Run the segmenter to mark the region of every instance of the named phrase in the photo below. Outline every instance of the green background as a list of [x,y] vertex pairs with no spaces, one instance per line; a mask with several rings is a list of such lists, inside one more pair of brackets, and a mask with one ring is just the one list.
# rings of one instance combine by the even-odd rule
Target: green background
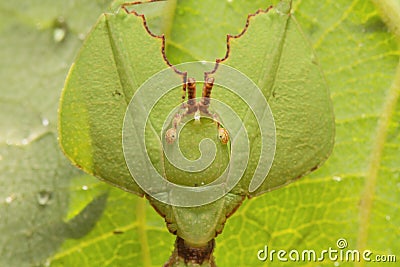
[[[102,12],[115,10],[121,2],[97,1],[34,1],[0,2],[0,234],[0,266],[161,266],[170,255],[175,237],[169,234],[163,220],[145,200],[109,186],[76,170],[60,152],[57,142],[57,106],[64,80],[85,36]],[[400,261],[400,219],[399,215],[400,191],[400,86],[399,50],[400,0],[374,1],[305,1],[295,0],[293,4],[294,14],[314,47],[330,88],[336,116],[336,144],[332,155],[322,168],[310,175],[286,187],[244,202],[241,208],[227,221],[224,231],[216,240],[215,256],[218,266],[281,266],[277,260],[261,262],[257,259],[257,251],[268,245],[269,249],[301,250],[306,249],[322,250],[336,247],[336,242],[340,237],[347,240],[349,249],[371,250],[374,254],[392,254]],[[167,56],[172,63],[220,58],[225,54],[227,33],[238,34],[244,26],[247,14],[268,6],[271,2],[238,0],[228,1],[186,1],[174,1],[162,15],[149,12],[150,29],[157,33],[164,32],[167,37]],[[326,260],[322,262],[288,262],[287,266],[334,266],[334,261]],[[340,266],[395,266],[397,263],[353,263],[339,262]]]

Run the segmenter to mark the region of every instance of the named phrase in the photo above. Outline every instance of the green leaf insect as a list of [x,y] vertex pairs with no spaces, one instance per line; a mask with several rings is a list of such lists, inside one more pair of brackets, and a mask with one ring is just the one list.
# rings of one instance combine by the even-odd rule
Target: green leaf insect
[[165,37],[151,34],[144,16],[131,9],[142,3],[126,3],[116,14],[103,14],[87,37],[68,75],[61,99],[59,113],[59,139],[64,153],[79,168],[121,189],[146,197],[157,212],[164,217],[169,231],[177,236],[175,250],[165,266],[216,266],[213,254],[215,243],[214,238],[221,232],[228,217],[235,212],[245,198],[250,198],[283,186],[318,168],[330,155],[334,141],[334,115],[328,89],[311,47],[291,12],[291,1],[281,1],[277,6],[258,11],[248,16],[245,29],[237,36],[228,35],[226,56],[213,62],[188,63],[172,66],[165,55]]

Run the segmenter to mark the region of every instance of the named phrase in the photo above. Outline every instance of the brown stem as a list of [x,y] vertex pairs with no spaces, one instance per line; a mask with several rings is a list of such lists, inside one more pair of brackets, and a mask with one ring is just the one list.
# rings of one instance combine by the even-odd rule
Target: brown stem
[[213,252],[215,245],[215,240],[213,239],[208,242],[205,246],[195,247],[191,246],[185,242],[181,237],[177,237],[175,244],[175,248],[169,260],[165,263],[164,267],[168,267],[183,266],[190,267],[194,266],[199,267],[217,267],[214,259]]

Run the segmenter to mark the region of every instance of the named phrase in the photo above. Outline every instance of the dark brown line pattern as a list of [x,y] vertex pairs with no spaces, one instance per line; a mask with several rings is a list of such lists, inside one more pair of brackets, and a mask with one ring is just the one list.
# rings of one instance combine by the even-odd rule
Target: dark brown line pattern
[[205,80],[210,75],[215,73],[217,71],[219,63],[220,63],[228,59],[230,52],[230,40],[239,38],[244,35],[248,28],[250,24],[250,19],[255,16],[261,13],[268,13],[273,7],[271,4],[268,8],[264,9],[260,9],[258,10],[254,13],[248,15],[247,18],[245,26],[241,32],[239,34],[235,35],[228,34],[226,38],[227,48],[226,53],[224,57],[219,59],[216,59],[216,64],[213,70],[209,72],[205,72]]
[[164,0],[149,0],[147,1],[138,1],[125,3],[121,5],[121,8],[128,14],[132,14],[138,17],[141,17],[144,26],[149,35],[155,38],[158,38],[162,40],[162,45],[161,50],[163,58],[167,65],[173,69],[177,74],[182,76],[182,81],[183,93],[182,100],[184,100],[185,99],[187,83],[187,72],[183,72],[178,70],[173,64],[171,64],[166,55],[165,49],[166,45],[165,34],[157,35],[151,32],[147,24],[147,21],[144,14],[140,14],[134,10],[130,11],[127,7],[140,4],[148,3],[166,1]]
[[[156,2],[161,2],[167,0],[149,0],[145,1],[138,1],[125,3],[120,6],[127,14],[134,14],[134,15],[142,18],[144,26],[146,30],[152,37],[162,39],[162,46],[161,50],[163,58],[167,65],[172,68],[177,74],[182,76],[182,84],[183,90],[182,97],[182,101],[184,101],[186,97],[187,87],[187,72],[180,71],[172,64],[171,64],[166,55],[165,49],[166,45],[165,34],[157,35],[151,32],[147,24],[144,14],[140,14],[133,10],[129,11],[127,7],[135,5]],[[228,34],[226,38],[226,45],[227,49],[224,58],[216,59],[215,63],[215,67],[210,71],[204,73],[204,81],[208,80],[210,75],[214,74],[217,70],[220,63],[228,59],[230,52],[230,40],[239,38],[244,35],[248,28],[250,24],[250,19],[255,16],[261,13],[266,13],[270,11],[273,7],[271,4],[268,8],[264,9],[260,9],[253,13],[248,15],[245,26],[239,34],[235,35]]]

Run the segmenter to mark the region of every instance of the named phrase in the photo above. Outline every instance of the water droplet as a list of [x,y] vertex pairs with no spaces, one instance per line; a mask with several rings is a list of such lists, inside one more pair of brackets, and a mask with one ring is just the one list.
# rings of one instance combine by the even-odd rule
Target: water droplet
[[44,190],[38,193],[37,198],[39,205],[42,205],[43,206],[48,204],[51,199],[51,197],[52,193],[48,191]]
[[55,20],[54,25],[53,37],[54,41],[58,43],[63,41],[65,38],[67,34],[67,26],[64,18],[62,17],[60,17]]
[[386,215],[385,218],[388,222],[391,218],[391,216],[390,215]]
[[58,43],[58,42],[62,42],[65,38],[66,34],[66,30],[62,28],[55,28],[53,34],[54,41]]
[[42,121],[42,125],[44,126],[48,126],[49,124],[49,120],[47,118],[43,118]]
[[82,188],[82,190],[86,191],[87,189],[88,191],[88,186],[87,185],[83,185]]
[[339,182],[343,179],[341,177],[337,176],[333,176],[332,179],[337,182]]
[[[4,142],[8,145],[26,145],[34,140],[48,130],[43,126],[42,122],[42,118],[36,110],[27,107],[23,107],[10,103],[3,103],[2,106],[2,110],[7,114],[14,114],[9,118],[5,119],[0,122],[0,142]],[[16,117],[21,119],[15,120]]]
[[8,205],[9,204],[14,200],[13,196],[8,196],[9,197],[6,197],[5,201]]

